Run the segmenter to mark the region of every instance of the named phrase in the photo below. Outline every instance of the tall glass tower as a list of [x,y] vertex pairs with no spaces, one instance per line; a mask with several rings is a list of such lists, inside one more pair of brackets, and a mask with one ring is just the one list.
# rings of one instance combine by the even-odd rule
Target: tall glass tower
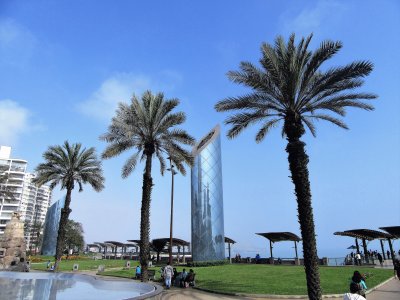
[[192,255],[193,261],[225,260],[224,237],[223,191],[222,183],[221,146],[220,137],[220,126],[218,125],[210,131],[193,149],[194,163],[191,174],[191,193],[192,235]]

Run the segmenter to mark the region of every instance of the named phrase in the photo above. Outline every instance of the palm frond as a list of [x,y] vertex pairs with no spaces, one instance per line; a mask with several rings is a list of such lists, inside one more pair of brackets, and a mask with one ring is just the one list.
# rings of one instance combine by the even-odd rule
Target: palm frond
[[277,119],[269,120],[268,121],[264,123],[262,127],[258,132],[256,136],[256,142],[259,143],[263,140],[265,136],[269,131],[271,128],[275,127],[276,123],[277,123],[283,119],[281,118]]
[[322,114],[317,114],[313,115],[305,115],[304,117],[311,119],[319,119],[323,120],[328,121],[344,129],[348,129],[348,126],[342,121],[341,120],[328,115]]
[[[127,161],[123,169],[122,174],[123,178],[132,173],[136,166],[138,160],[143,161],[147,154],[157,157],[160,162],[160,171],[163,175],[165,168],[165,159],[163,155],[174,144],[193,145],[194,139],[185,131],[175,127],[184,123],[186,119],[184,112],[172,112],[179,104],[179,100],[175,98],[169,99],[165,99],[162,93],[153,94],[151,91],[146,91],[140,99],[134,95],[129,105],[125,104],[120,104],[112,120],[107,132],[99,137],[108,143],[102,154],[102,158],[109,158],[117,156],[130,149],[138,150],[134,160],[133,156]],[[187,151],[180,147],[175,147],[174,151]]]

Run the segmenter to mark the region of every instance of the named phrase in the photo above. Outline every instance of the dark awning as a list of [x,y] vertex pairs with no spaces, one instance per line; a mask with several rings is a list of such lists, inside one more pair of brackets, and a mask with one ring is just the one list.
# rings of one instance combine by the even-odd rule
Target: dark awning
[[400,238],[400,226],[392,226],[388,227],[381,227],[379,228],[387,232],[396,238]]
[[255,233],[268,239],[272,242],[287,241],[294,241],[298,242],[301,241],[300,237],[299,237],[293,233],[289,232],[269,232],[265,233]]
[[233,244],[237,243],[236,242],[228,237],[225,236],[225,243]]
[[341,232],[335,232],[334,235],[345,236],[356,238],[369,240],[393,238],[393,236],[387,233],[379,231],[368,229],[354,229],[352,230],[348,230]]
[[[173,238],[172,240],[173,246],[189,246],[190,244],[190,243],[184,240],[176,238]],[[170,238],[161,238],[157,239],[153,239],[153,241],[166,241],[164,242],[168,243],[170,242]]]

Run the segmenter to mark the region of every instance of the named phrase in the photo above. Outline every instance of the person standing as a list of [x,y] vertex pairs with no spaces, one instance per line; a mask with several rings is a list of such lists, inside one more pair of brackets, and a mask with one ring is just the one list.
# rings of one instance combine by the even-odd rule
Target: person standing
[[396,278],[400,280],[400,261],[399,259],[395,259],[394,264],[394,274],[395,278],[398,277]]
[[380,263],[381,267],[383,267],[383,258],[381,254],[379,253],[377,253],[377,257]]
[[356,265],[361,265],[361,256],[359,252],[357,252],[357,254],[355,256],[356,261]]
[[171,285],[171,281],[173,274],[173,269],[169,262],[168,262],[166,267],[164,269],[163,274],[165,281],[166,288],[169,289]]
[[141,277],[141,269],[140,265],[138,265],[135,270],[136,275],[135,273],[135,275],[136,279],[140,279]]

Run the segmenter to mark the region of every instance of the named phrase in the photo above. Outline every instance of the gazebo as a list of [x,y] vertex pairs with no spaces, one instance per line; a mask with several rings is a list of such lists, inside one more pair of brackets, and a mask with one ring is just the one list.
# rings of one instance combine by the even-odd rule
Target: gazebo
[[300,237],[293,233],[289,232],[269,232],[265,233],[255,233],[268,239],[270,244],[270,262],[272,265],[274,261],[273,254],[273,250],[272,252],[273,247],[273,243],[277,242],[286,241],[292,241],[294,242],[295,250],[295,264],[300,264],[298,257],[297,247],[297,243],[301,241]]
[[[177,247],[178,248],[177,259],[179,263],[180,250],[181,246],[183,249],[183,262],[185,262],[185,247],[189,247],[190,243],[184,240],[176,238],[173,238],[172,241],[172,245]],[[153,243],[155,242],[161,246],[163,244],[169,247],[170,239],[171,238],[160,238],[158,239],[153,239]]]
[[[100,242],[94,242],[94,244],[96,244],[100,246],[103,250],[103,254],[104,258],[107,258],[108,251],[108,247],[111,247],[111,249],[114,245],[108,243],[102,242],[104,243]],[[108,255],[109,257],[111,256],[109,255]]]
[[[174,238],[172,239],[173,243],[173,246],[176,246],[178,249],[178,261],[179,259],[180,251],[180,247],[183,247],[183,262],[185,262],[185,246],[188,247],[190,246],[190,243],[184,240],[176,238]],[[166,243],[164,244],[168,246],[170,241],[170,238],[160,238],[158,239],[153,239],[153,241],[155,241],[160,244],[164,242],[165,241]],[[128,240],[128,242],[132,242],[137,244],[140,245],[140,240]],[[155,251],[154,247],[151,246],[151,243],[150,242],[150,247],[152,247]]]
[[120,242],[114,241],[106,241],[103,243],[110,245],[112,249],[112,253],[114,253],[114,257],[116,260],[117,256],[117,252],[119,246],[121,249],[121,260],[122,258],[123,254],[126,249],[125,248],[125,244]]
[[224,242],[228,244],[228,248],[229,260],[231,263],[231,244],[235,244],[236,242],[228,237],[225,236],[224,241]]
[[366,240],[370,241],[372,240],[379,239],[380,241],[383,258],[386,259],[383,243],[383,240],[387,239],[390,247],[392,257],[394,253],[392,247],[391,239],[395,238],[394,236],[388,233],[383,232],[369,229],[354,229],[352,230],[348,230],[341,232],[335,232],[334,235],[345,236],[351,237],[355,238],[355,241],[357,252],[360,253],[358,239],[361,239],[363,244],[363,250],[366,258],[366,262],[369,263],[367,244],[366,246]]

